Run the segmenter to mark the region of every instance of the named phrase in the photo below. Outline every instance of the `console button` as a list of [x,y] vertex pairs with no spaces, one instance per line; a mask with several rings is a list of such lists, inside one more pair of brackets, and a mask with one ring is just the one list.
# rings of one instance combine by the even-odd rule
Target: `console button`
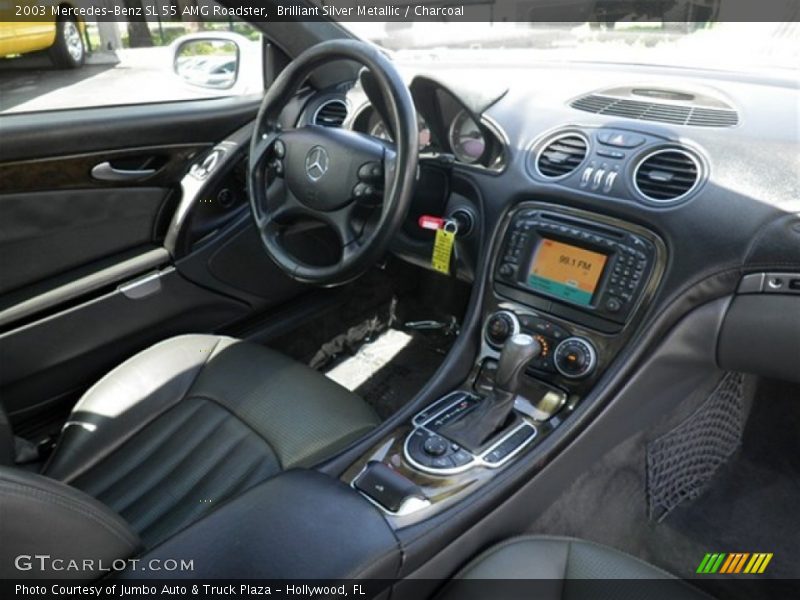
[[641,136],[632,134],[613,131],[602,131],[598,133],[597,138],[600,143],[605,145],[623,148],[635,148],[645,143],[645,138]]
[[548,372],[554,372],[555,370],[553,361],[551,356],[540,356],[535,359],[529,363],[529,367],[535,370],[543,371]]
[[616,159],[624,159],[626,155],[624,152],[617,150],[610,150],[599,149],[595,152],[599,156]]
[[495,464],[499,462],[503,457],[501,453],[497,449],[484,456],[483,459],[484,461],[491,464]]
[[448,450],[449,446],[448,442],[439,436],[431,436],[424,442],[423,447],[426,453],[432,456],[437,457],[444,455]]
[[610,171],[607,176],[602,190],[606,193],[610,192],[616,179],[618,175],[618,171]]
[[512,264],[506,262],[499,268],[498,272],[501,276],[506,277],[512,277],[514,273],[514,268]]
[[599,188],[602,182],[606,172],[607,165],[604,164],[596,171],[592,180],[591,189],[595,190]]
[[450,457],[439,457],[431,460],[430,466],[434,468],[443,469],[447,469],[452,468],[455,466]]
[[589,183],[592,177],[594,170],[594,166],[587,166],[584,170],[581,176],[580,183],[580,187],[586,187]]
[[453,464],[458,467],[465,465],[469,463],[473,460],[473,456],[469,453],[462,449],[452,455],[450,458]]
[[611,297],[606,300],[605,305],[606,310],[610,312],[615,313],[621,310],[622,306],[621,302],[617,298]]
[[500,462],[518,449],[531,435],[535,433],[535,429],[529,425],[525,425],[518,430],[489,453],[484,456],[484,461],[491,464],[495,464]]

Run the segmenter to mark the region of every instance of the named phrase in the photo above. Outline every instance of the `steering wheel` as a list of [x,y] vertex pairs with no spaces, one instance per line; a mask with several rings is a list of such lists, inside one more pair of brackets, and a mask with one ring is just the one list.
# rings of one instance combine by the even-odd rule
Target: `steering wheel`
[[[268,255],[286,274],[297,281],[322,285],[336,285],[353,280],[379,260],[405,217],[411,200],[418,162],[416,114],[410,92],[395,67],[377,48],[355,40],[333,40],[313,46],[294,59],[276,79],[265,95],[258,113],[250,146],[248,180],[251,211],[260,237]],[[344,59],[354,61],[369,69],[384,99],[395,135],[394,146],[364,134],[343,129],[311,125],[293,129],[283,128],[278,121],[280,113],[313,71],[328,63]],[[318,266],[301,261],[285,248],[282,239],[287,222],[299,218],[309,218],[326,224],[335,232],[342,249],[336,263]],[[367,228],[355,215],[370,207],[380,213],[373,227]]]

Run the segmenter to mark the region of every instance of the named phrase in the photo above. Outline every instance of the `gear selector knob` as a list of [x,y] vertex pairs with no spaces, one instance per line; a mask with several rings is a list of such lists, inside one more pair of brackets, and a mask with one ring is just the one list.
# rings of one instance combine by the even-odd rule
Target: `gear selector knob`
[[501,352],[495,376],[494,389],[472,410],[464,413],[462,417],[453,419],[438,430],[438,434],[472,451],[479,451],[508,421],[513,409],[515,399],[520,388],[522,375],[528,363],[541,353],[541,345],[532,337],[525,334],[515,334],[506,341]]
[[495,376],[495,389],[506,393],[516,395],[520,387],[522,374],[529,363],[541,353],[541,346],[538,341],[529,335],[521,333],[514,335],[505,342],[500,355]]

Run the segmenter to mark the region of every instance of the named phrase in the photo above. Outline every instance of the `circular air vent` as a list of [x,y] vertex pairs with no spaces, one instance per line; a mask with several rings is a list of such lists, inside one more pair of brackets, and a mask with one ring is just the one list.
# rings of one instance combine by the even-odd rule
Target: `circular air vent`
[[565,133],[554,137],[543,145],[536,156],[535,166],[538,174],[549,179],[561,178],[576,170],[586,157],[588,149],[588,140],[581,135],[573,133]]
[[324,102],[318,107],[314,114],[313,123],[320,126],[331,127],[341,127],[347,117],[348,111],[346,103],[341,100],[336,99]]
[[683,198],[696,188],[700,181],[701,175],[701,163],[695,156],[685,150],[677,149],[661,149],[646,155],[634,169],[634,186],[639,193],[650,201],[661,203],[674,202]]

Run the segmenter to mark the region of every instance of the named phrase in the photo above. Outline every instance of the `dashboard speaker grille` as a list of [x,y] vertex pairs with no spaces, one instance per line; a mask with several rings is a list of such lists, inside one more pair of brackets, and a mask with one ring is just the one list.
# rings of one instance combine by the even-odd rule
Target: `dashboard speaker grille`
[[700,163],[694,156],[682,150],[674,149],[664,149],[652,153],[639,163],[634,172],[634,181],[636,189],[645,197],[655,202],[670,202],[678,200],[694,189],[700,180]]
[[674,124],[705,127],[730,127],[738,124],[738,113],[734,110],[710,108],[701,108],[696,106],[671,104],[625,99],[594,94],[590,94],[573,101],[570,106],[578,110],[598,114],[623,117],[631,119],[670,123]]
[[536,168],[540,175],[549,178],[555,178],[564,176],[574,171],[583,162],[588,150],[588,143],[584,137],[574,134],[562,134],[552,139],[543,146],[536,159]]
[[341,127],[347,116],[348,112],[347,105],[342,100],[330,100],[320,105],[315,112],[313,121],[316,125],[328,127]]

